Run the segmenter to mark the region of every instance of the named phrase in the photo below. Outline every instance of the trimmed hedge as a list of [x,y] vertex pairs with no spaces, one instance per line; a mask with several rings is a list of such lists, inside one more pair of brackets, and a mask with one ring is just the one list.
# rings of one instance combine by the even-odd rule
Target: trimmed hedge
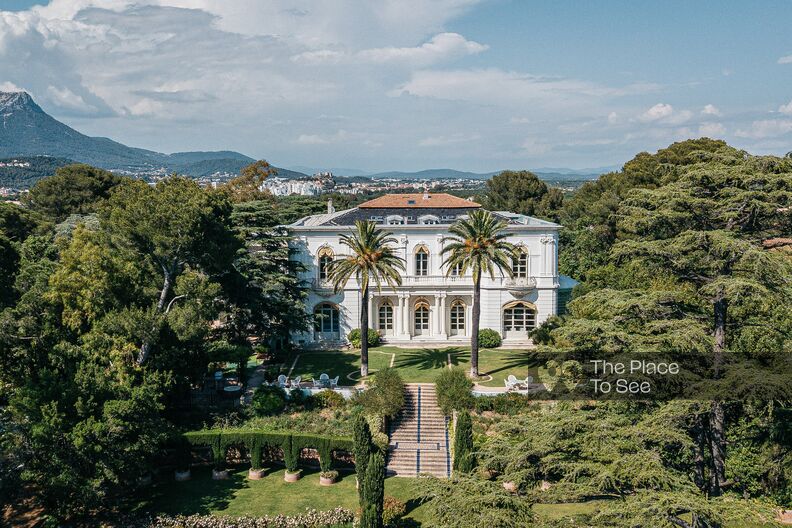
[[332,452],[337,450],[342,451],[353,452],[353,442],[351,438],[296,433],[281,431],[277,432],[261,431],[245,429],[223,429],[221,430],[211,430],[195,431],[184,433],[182,437],[190,446],[205,446],[211,448],[216,469],[223,469],[228,448],[232,446],[244,446],[250,455],[252,469],[261,469],[262,451],[263,447],[274,447],[282,449],[287,470],[293,472],[297,470],[301,450],[305,448],[312,448],[318,450],[322,471],[330,471],[332,467]]

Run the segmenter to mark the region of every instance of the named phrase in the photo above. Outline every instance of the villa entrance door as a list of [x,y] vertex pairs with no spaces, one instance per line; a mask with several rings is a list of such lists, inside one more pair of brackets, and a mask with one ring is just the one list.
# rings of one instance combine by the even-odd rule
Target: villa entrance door
[[535,327],[536,315],[535,309],[527,303],[523,302],[516,302],[503,309],[503,337],[507,339],[511,338],[522,339],[527,339],[530,331]]
[[416,305],[414,316],[414,335],[424,335],[429,334],[429,307],[424,303]]

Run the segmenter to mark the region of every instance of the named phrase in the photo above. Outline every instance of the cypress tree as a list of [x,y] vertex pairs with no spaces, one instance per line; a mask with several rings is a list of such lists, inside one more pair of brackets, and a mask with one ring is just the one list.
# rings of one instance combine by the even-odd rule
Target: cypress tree
[[471,416],[466,410],[458,414],[455,432],[454,443],[453,471],[468,473],[474,468],[475,462],[473,454],[473,436]]
[[364,492],[366,468],[372,448],[372,438],[368,424],[363,415],[358,415],[354,422],[353,431],[355,466],[358,484],[358,492],[361,508],[364,508]]
[[364,479],[364,484],[362,485],[363,495],[363,499],[361,502],[361,528],[383,528],[382,518],[384,499],[385,462],[383,453],[379,449],[370,454],[366,468]]

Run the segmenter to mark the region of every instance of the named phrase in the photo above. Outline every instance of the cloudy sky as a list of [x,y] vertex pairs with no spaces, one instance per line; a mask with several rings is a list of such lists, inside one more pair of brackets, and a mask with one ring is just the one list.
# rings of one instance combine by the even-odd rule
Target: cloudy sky
[[52,115],[88,135],[107,136],[130,145],[162,151],[231,149],[284,166],[351,167],[372,170],[446,167],[481,171],[508,168],[618,166],[640,150],[654,150],[686,137],[714,136],[755,153],[785,153],[792,149],[792,2],[786,0],[755,2],[626,1],[614,2],[491,0],[125,0],[0,0],[0,90],[25,89]]

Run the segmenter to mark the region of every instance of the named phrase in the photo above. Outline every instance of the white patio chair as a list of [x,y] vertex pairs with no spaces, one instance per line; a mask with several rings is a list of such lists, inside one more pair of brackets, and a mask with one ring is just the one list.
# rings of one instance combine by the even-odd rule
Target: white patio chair
[[298,376],[292,380],[291,383],[291,388],[299,388],[300,386],[301,380],[301,376]]
[[316,389],[320,389],[321,387],[321,381],[315,378],[312,381],[313,388]]
[[322,387],[328,387],[330,384],[330,379],[328,374],[324,373],[323,373],[321,374],[320,375],[320,383]]
[[278,386],[282,388],[286,386],[287,379],[287,375],[282,374],[278,376],[277,381]]
[[512,375],[508,375],[508,377],[504,380],[507,390],[513,389],[514,388],[520,383],[516,376]]
[[340,376],[336,376],[336,377],[329,380],[330,386],[331,388],[335,388],[337,387]]
[[523,383],[526,387],[526,389],[531,388],[529,387],[533,384],[534,378],[530,375],[526,377]]

